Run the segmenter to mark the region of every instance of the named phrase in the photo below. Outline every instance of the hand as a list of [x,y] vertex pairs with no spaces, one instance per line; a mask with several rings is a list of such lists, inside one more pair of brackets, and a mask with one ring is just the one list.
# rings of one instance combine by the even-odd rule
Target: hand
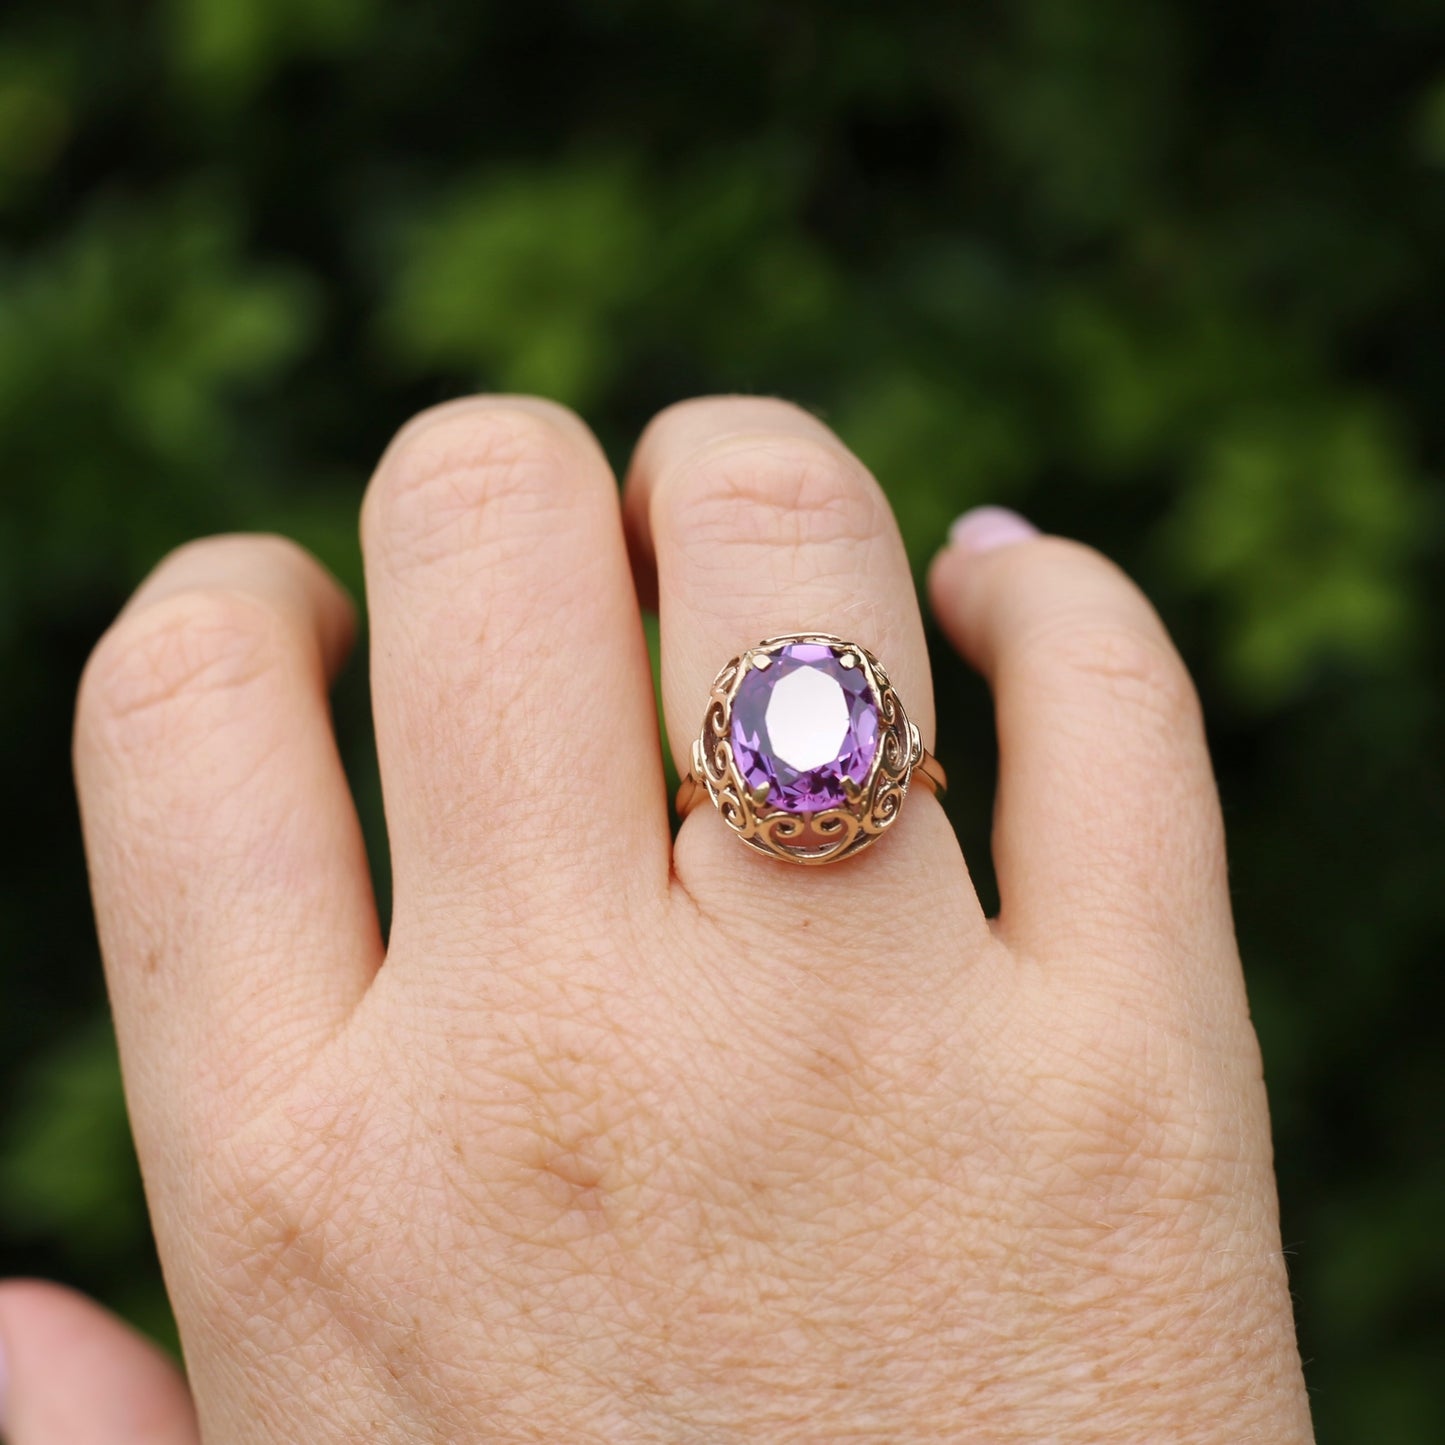
[[[375,721],[395,879],[395,919],[385,951],[325,698],[353,631],[350,606],[316,562],[277,538],[216,537],[163,561],[97,648],[80,691],[75,753],[95,899],[138,1147],[203,1437],[209,1442],[655,1441],[1300,1442],[1311,1438],[1277,1229],[1266,1103],[1230,920],[1219,812],[1194,691],[1156,616],[1133,585],[1098,555],[994,513],[972,518],[932,568],[932,602],[946,632],[994,688],[1002,756],[994,847],[1003,912],[987,921],[941,807],[917,788],[892,834],[847,863],[806,870],[755,857],[704,807],[671,839],[637,590],[660,598],[664,718],[682,771],[717,667],[762,636],[813,628],[857,639],[882,659],[929,744],[934,731],[929,662],[905,555],[883,493],[835,437],[802,411],[771,401],[723,398],[670,408],[641,439],[621,507],[600,449],[574,416],[541,401],[495,398],[451,404],[412,423],[385,456],[363,508]],[[34,1305],[0,1293],[14,1445],[52,1445],[56,1413],[88,1390],[81,1362],[28,1347]],[[147,1364],[130,1382],[169,1423],[142,1436],[94,1410],[77,1445],[196,1438],[183,1398]]]

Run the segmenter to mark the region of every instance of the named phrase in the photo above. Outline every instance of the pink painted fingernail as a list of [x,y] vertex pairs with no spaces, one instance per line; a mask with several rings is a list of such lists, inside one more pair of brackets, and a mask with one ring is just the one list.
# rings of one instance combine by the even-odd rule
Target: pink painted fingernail
[[981,506],[965,512],[950,526],[949,537],[950,545],[972,553],[982,553],[1037,537],[1039,530],[1024,517],[1011,510],[996,506]]

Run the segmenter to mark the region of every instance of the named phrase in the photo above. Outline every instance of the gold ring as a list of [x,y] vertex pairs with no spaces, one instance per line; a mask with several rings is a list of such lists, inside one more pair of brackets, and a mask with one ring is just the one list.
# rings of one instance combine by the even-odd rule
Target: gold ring
[[730,660],[716,676],[699,738],[692,745],[692,768],[677,793],[676,809],[683,818],[706,796],[744,844],[769,856],[805,865],[833,862],[863,850],[892,826],[913,781],[941,794],[946,784],[942,768],[923,746],[918,727],[910,721],[880,662],[863,647],[828,634],[796,634],[767,639]]

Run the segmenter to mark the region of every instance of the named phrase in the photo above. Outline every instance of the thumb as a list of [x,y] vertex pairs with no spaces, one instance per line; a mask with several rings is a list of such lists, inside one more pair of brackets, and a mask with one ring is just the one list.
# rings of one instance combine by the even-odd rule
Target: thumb
[[47,1283],[24,1280],[0,1282],[0,1437],[9,1445],[196,1445],[200,1435],[182,1375],[161,1351],[107,1311],[73,1291]]

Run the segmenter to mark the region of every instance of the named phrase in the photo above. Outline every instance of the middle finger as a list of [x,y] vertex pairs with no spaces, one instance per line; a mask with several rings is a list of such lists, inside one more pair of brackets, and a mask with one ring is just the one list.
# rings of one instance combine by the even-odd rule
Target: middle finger
[[[599,446],[578,418],[557,405],[522,397],[479,397],[428,412],[404,430],[382,461],[363,508],[377,742],[395,879],[397,927],[443,928],[466,954],[509,927],[526,933],[587,909],[632,912],[663,890],[668,870],[666,812],[649,662],[621,526],[616,485]],[[616,800],[594,827],[582,821],[604,792]]]

